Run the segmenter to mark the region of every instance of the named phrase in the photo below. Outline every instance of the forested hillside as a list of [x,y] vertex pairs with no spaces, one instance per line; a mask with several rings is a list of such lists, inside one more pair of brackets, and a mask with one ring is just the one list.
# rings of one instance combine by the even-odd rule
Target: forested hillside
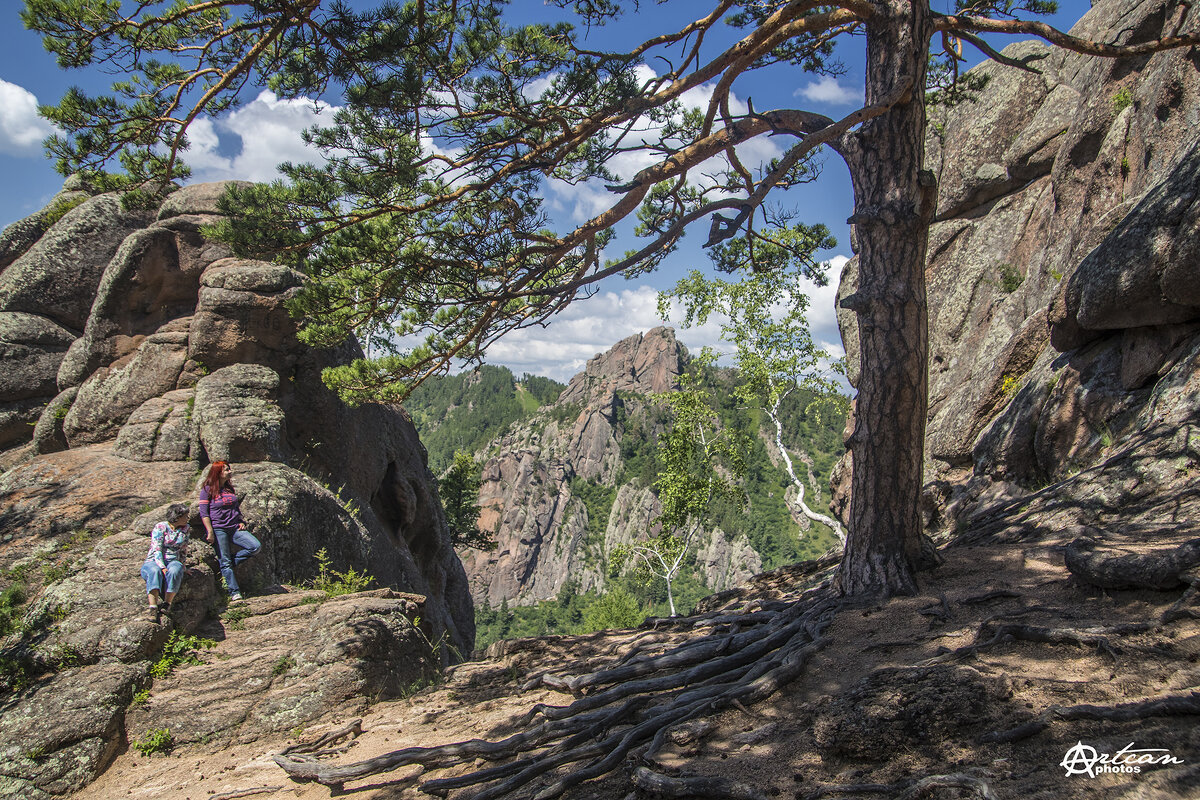
[[[672,421],[668,407],[642,386],[614,388],[584,397],[578,389],[624,372],[620,369],[577,375],[560,402],[563,385],[527,374],[519,381],[504,367],[484,366],[480,370],[428,381],[406,404],[430,455],[430,467],[440,475],[459,448],[473,454],[485,473],[483,526],[501,543],[495,555],[463,551],[477,606],[478,647],[500,638],[556,632],[578,632],[635,623],[648,614],[667,614],[664,581],[633,576],[612,555],[614,548],[651,530],[658,511],[655,483],[662,466],[657,442]],[[700,387],[707,392],[724,428],[746,434],[744,505],[726,502],[712,506],[698,553],[673,583],[677,604],[684,610],[712,591],[725,588],[735,577],[820,556],[837,542],[831,530],[789,510],[794,490],[773,446],[774,432],[757,409],[745,407],[733,393],[741,380],[735,369],[697,366],[668,334],[653,360],[656,367],[670,361],[673,369],[700,370]],[[813,394],[797,389],[783,403],[784,438],[813,508],[828,504],[830,470],[842,452],[841,437],[845,419],[842,403],[813,403]],[[540,470],[546,474],[517,488],[514,476]],[[517,564],[518,551],[539,551],[541,557]],[[598,446],[592,437],[598,427],[605,431]]]
[[525,374],[519,382],[509,369],[501,366],[484,365],[477,369],[456,375],[433,378],[420,385],[404,403],[429,454],[429,466],[436,476],[442,474],[452,461],[455,451],[477,452],[515,420],[529,416],[541,406],[554,402],[565,386],[549,378]]

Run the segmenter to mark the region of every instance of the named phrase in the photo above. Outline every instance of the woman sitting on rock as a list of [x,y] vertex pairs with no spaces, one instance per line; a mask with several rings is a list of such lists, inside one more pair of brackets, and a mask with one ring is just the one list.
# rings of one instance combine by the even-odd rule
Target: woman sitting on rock
[[207,541],[212,544],[215,538],[218,551],[218,563],[232,601],[243,600],[234,570],[236,566],[259,552],[261,545],[258,539],[249,532],[240,511],[241,500],[237,495],[231,479],[232,469],[228,462],[218,461],[212,464],[199,492],[199,513],[207,531]]
[[[162,610],[170,613],[183,576],[189,539],[189,508],[183,504],[171,504],[167,510],[167,520],[156,524],[151,533],[150,549],[141,568],[141,576],[145,581],[149,605],[148,616],[154,623],[159,622]],[[166,599],[164,604],[160,599],[160,595]]]

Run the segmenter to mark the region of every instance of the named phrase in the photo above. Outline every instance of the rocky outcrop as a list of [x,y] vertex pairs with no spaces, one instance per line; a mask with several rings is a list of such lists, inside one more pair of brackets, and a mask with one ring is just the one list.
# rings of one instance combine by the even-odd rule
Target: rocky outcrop
[[[1200,77],[1188,52],[1173,51],[1120,62],[1084,57],[1035,43],[1021,43],[1005,51],[1016,57],[1040,54],[1038,76],[989,63],[974,72],[989,79],[976,100],[950,109],[939,107],[931,117],[927,164],[939,176],[938,214],[931,230],[928,263],[930,318],[930,401],[927,434],[927,510],[934,529],[965,530],[974,518],[1055,485],[1057,491],[1082,482],[1104,495],[1116,489],[1098,484],[1105,472],[1088,468],[1133,453],[1189,461],[1188,449],[1163,424],[1165,409],[1155,398],[1187,395],[1189,360],[1200,342],[1200,270],[1196,230],[1200,143],[1196,136],[1195,109],[1200,107]],[[1168,2],[1149,0],[1100,2],[1075,26],[1077,35],[1132,44],[1158,36],[1168,27]],[[1186,471],[1152,482],[1163,497],[1185,495]],[[848,352],[856,352],[853,314],[838,311]],[[843,275],[842,296],[851,291],[856,279],[852,260]],[[844,508],[847,488],[841,483],[834,507]]]
[[[36,765],[5,773],[2,796],[60,795],[90,780],[121,741],[128,689],[164,645],[171,629],[143,619],[145,592],[137,575],[149,530],[168,502],[193,502],[206,465],[218,459],[234,461],[244,512],[264,546],[260,555],[240,567],[245,586],[259,593],[311,580],[323,549],[332,569],[368,572],[378,586],[418,596],[422,634],[381,606],[332,618],[311,608],[295,613],[312,623],[286,645],[305,666],[297,695],[252,696],[199,736],[222,736],[252,717],[261,728],[389,693],[420,675],[410,655],[428,659],[432,641],[441,660],[460,659],[473,645],[475,623],[465,575],[452,547],[423,448],[407,416],[397,406],[348,407],[320,383],[321,370],[358,356],[356,344],[320,351],[301,346],[284,304],[298,291],[301,276],[285,267],[233,258],[227,248],[206,238],[202,227],[216,220],[224,183],[181,188],[155,209],[125,210],[116,195],[89,196],[35,237],[36,219],[1,240],[14,254],[0,275],[0,448],[0,587],[17,584],[29,597],[21,627],[0,644],[7,667],[0,679],[5,725],[0,727],[0,748],[22,730],[10,710],[48,708],[50,690],[76,696],[71,680],[84,687],[94,671],[100,686],[115,664],[128,666],[105,697],[123,697],[113,713],[73,738],[49,733]],[[215,553],[202,541],[196,542],[173,624],[191,633],[211,625],[224,595],[217,589]],[[347,672],[342,644],[360,664]],[[381,595],[366,606],[401,602]],[[69,775],[53,765],[74,758]]]
[[428,683],[437,672],[438,658],[414,620],[420,617],[422,597],[383,590],[326,600],[320,592],[278,594],[253,599],[244,618],[199,630],[219,641],[215,648],[202,654],[202,663],[182,666],[164,685],[154,687],[145,704],[132,710],[125,719],[130,740],[144,739],[149,731],[168,728],[176,745],[199,744],[214,750],[234,744],[243,744],[297,728],[334,713],[342,716],[361,712],[370,702],[398,697]]
[[643,334],[638,334],[621,341],[605,352],[589,359],[583,371],[572,378],[558,401],[563,404],[578,404],[587,406],[602,402],[619,392],[648,395],[668,391],[676,387],[680,368],[677,344],[672,329],[660,327]]
[[[480,528],[494,532],[498,545],[492,552],[468,550],[461,553],[476,602],[495,607],[502,603],[527,604],[554,598],[568,585],[579,591],[603,590],[608,573],[609,556],[615,548],[653,534],[660,505],[648,486],[626,482],[620,444],[627,421],[645,416],[647,396],[674,389],[686,358],[671,329],[662,327],[627,338],[589,361],[584,371],[573,377],[554,405],[519,423],[491,444],[482,475]],[[761,558],[741,536],[730,542],[720,530],[708,530],[699,535],[697,570],[711,588],[722,589],[739,583],[762,568]]]

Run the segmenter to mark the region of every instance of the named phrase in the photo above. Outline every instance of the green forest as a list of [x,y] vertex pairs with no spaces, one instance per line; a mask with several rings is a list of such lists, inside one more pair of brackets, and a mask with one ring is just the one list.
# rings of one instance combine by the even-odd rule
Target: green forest
[[541,407],[553,403],[566,386],[549,378],[526,374],[518,381],[509,369],[501,366],[483,365],[477,369],[454,375],[433,378],[418,386],[403,404],[417,429],[429,456],[429,467],[435,475],[442,475],[451,465],[456,451],[477,453],[515,421],[530,416]]
[[[478,648],[500,639],[558,633],[583,633],[604,628],[636,625],[646,617],[667,614],[665,586],[660,578],[644,583],[603,562],[604,535],[618,486],[629,483],[652,488],[660,468],[656,441],[671,420],[667,407],[645,396],[619,391],[614,413],[624,468],[614,484],[607,485],[574,477],[570,489],[586,506],[588,548],[609,574],[604,593],[582,592],[570,582],[556,599],[529,606],[477,607]],[[435,474],[442,475],[453,462],[456,450],[472,454],[481,465],[486,460],[490,444],[515,422],[537,416],[549,420],[577,416],[579,407],[564,409],[553,405],[565,386],[546,377],[524,375],[518,380],[506,367],[486,365],[472,371],[427,381],[404,403],[429,453],[429,464]],[[706,527],[720,527],[731,540],[743,534],[762,559],[764,570],[818,557],[836,543],[833,532],[817,523],[803,537],[787,506],[784,494],[791,481],[783,467],[771,463],[764,439],[773,439],[775,433],[760,410],[743,406],[734,393],[740,379],[735,369],[703,366],[700,384],[709,394],[723,426],[749,434],[744,506],[728,503],[714,507]],[[837,403],[816,403],[813,393],[798,389],[785,399],[782,410],[784,436],[813,507],[827,504],[830,472],[842,452],[843,406]],[[678,607],[685,611],[710,592],[702,577],[693,571],[681,574],[673,584]],[[806,465],[794,456],[801,450],[811,459],[815,485],[809,485]]]

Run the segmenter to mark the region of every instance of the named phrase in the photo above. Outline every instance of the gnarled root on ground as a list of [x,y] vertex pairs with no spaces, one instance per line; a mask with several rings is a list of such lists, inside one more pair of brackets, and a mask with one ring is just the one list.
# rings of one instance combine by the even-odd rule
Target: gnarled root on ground
[[1110,643],[1109,636],[1125,636],[1146,632],[1154,627],[1154,623],[1130,623],[1081,629],[1053,628],[1012,623],[995,624],[990,620],[980,626],[973,643],[925,660],[921,665],[929,665],[958,659],[975,654],[984,649],[1007,642],[1016,640],[1052,644],[1068,644],[1084,647],[1093,647],[1113,658],[1121,650]]
[[1184,573],[1200,564],[1200,539],[1193,539],[1170,551],[1155,553],[1139,553],[1104,547],[1093,539],[1082,536],[1066,546],[1064,558],[1067,569],[1080,580],[1098,587],[1110,589],[1140,589],[1169,590],[1185,584]]
[[334,765],[281,753],[274,759],[294,780],[312,780],[332,786],[415,763],[429,769],[453,766],[475,757],[504,763],[457,776],[423,781],[421,791],[442,795],[458,788],[484,785],[473,800],[493,800],[538,782],[537,800],[553,799],[579,783],[611,772],[632,757],[651,767],[673,728],[687,721],[763,700],[799,676],[808,660],[829,641],[823,635],[841,604],[827,589],[816,589],[786,608],[743,614],[723,631],[710,627],[692,628],[695,635],[663,653],[644,652],[613,667],[572,677],[544,676],[542,682],[578,695],[569,706],[536,705],[524,720],[525,729],[500,741],[472,740],[439,746],[405,748],[352,764]]
[[975,795],[983,800],[998,800],[988,783],[981,778],[964,773],[941,775],[931,775],[915,781],[907,781],[891,784],[869,784],[827,785],[819,787],[799,796],[805,800],[816,800],[829,796],[875,794],[893,797],[897,800],[913,800],[927,796],[934,790],[940,788],[959,788],[973,791]]
[[1013,729],[989,733],[980,738],[980,743],[1004,743],[1021,741],[1045,730],[1054,720],[1098,720],[1114,722],[1123,722],[1161,716],[1185,716],[1200,715],[1200,690],[1184,694],[1173,694],[1108,706],[1086,704],[1064,707],[1053,707],[1039,714],[1036,718]]
[[634,786],[641,791],[658,796],[677,798],[681,797],[722,798],[722,800],[767,800],[767,796],[761,791],[747,784],[718,777],[696,776],[670,776],[639,766],[632,771],[631,780]]

